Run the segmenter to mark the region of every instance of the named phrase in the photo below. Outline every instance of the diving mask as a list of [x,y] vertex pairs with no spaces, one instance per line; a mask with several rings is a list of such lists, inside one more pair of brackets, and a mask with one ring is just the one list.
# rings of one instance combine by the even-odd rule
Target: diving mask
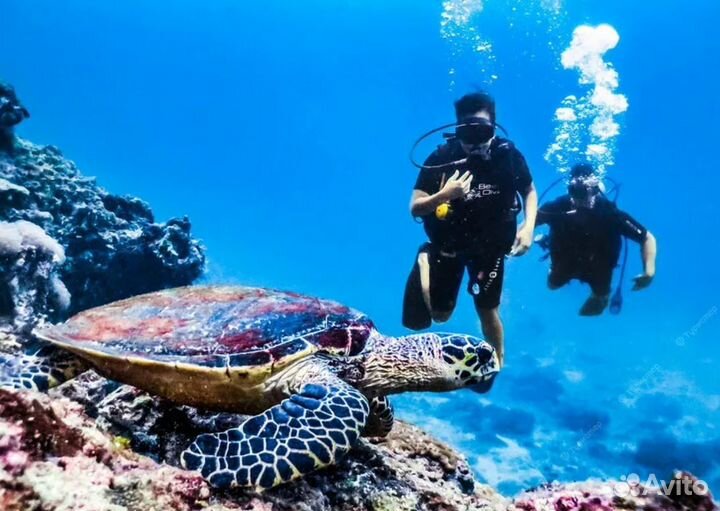
[[486,144],[495,136],[495,124],[490,120],[480,117],[472,117],[461,121],[461,123],[456,126],[455,133],[458,139],[466,145],[475,146]]
[[604,187],[600,179],[597,176],[591,175],[589,176],[578,176],[571,179],[568,183],[568,192],[573,200],[580,204],[587,204],[591,206],[594,204],[594,199],[603,192]]

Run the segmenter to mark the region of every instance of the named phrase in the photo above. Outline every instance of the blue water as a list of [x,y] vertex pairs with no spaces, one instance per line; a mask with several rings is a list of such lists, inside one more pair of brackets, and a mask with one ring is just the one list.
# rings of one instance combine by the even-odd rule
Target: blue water
[[[620,74],[619,91],[629,99],[610,176],[623,182],[621,206],[647,225],[659,241],[658,276],[650,289],[636,294],[626,289],[623,314],[590,319],[576,316],[586,291],[577,284],[551,294],[545,287],[546,263],[539,262],[540,250],[509,262],[502,311],[507,330],[507,366],[492,393],[482,398],[470,393],[406,396],[395,400],[399,414],[461,448],[481,478],[509,493],[546,480],[655,474],[666,479],[673,468],[690,469],[720,489],[720,381],[715,368],[720,359],[720,336],[717,199],[720,182],[716,157],[720,108],[717,99],[720,3],[712,0],[689,2],[563,1],[559,13],[539,1],[490,0],[468,25],[492,44],[492,52],[452,52],[453,43],[440,35],[441,1],[389,1],[147,2],[37,1],[2,0],[0,77],[12,82],[34,116],[18,130],[31,141],[54,144],[112,192],[138,195],[151,203],[159,219],[188,214],[210,257],[207,280],[287,288],[340,300],[367,312],[385,334],[400,335],[400,295],[423,230],[409,218],[408,202],[416,174],[406,158],[410,143],[423,131],[452,120],[452,101],[476,85],[486,86],[497,98],[499,119],[528,160],[539,190],[557,177],[557,171],[542,158],[553,137],[555,109],[567,94],[583,94],[576,71],[563,69],[558,60],[578,24],[610,23],[621,36],[619,46],[606,55]],[[441,329],[477,333],[478,325],[468,296],[462,296],[455,317]],[[628,273],[639,274],[640,260],[633,245]]]

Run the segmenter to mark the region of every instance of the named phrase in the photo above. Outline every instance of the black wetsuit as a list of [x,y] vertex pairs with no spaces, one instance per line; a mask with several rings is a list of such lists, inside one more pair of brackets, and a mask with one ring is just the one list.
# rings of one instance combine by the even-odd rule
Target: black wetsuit
[[590,285],[595,295],[606,295],[610,293],[612,273],[618,261],[622,245],[622,235],[641,244],[646,239],[647,230],[628,214],[617,208],[614,203],[602,196],[598,197],[592,208],[576,207],[570,196],[565,195],[542,206],[538,212],[537,225],[548,224],[550,228],[550,244],[551,270],[549,276],[549,285],[554,288],[561,287],[573,279],[577,279]]
[[[510,141],[496,137],[491,144],[488,160],[472,155],[466,163],[446,165],[441,168],[422,168],[414,188],[430,195],[437,193],[457,169],[461,175],[468,170],[473,176],[470,193],[450,203],[451,212],[445,220],[438,219],[434,212],[422,218],[429,242],[421,246],[419,255],[427,252],[430,264],[430,287],[431,303],[434,311],[449,313],[454,309],[464,270],[467,269],[470,278],[468,287],[477,309],[490,309],[499,306],[504,270],[504,260],[514,241],[517,228],[517,215],[521,207],[517,194],[525,194],[533,182],[525,159]],[[418,268],[416,263],[406,285],[403,319],[405,326],[415,329],[425,328],[430,325],[430,317],[422,300]],[[425,166],[437,166],[463,159],[467,157],[458,141],[451,141],[434,151],[425,162]]]

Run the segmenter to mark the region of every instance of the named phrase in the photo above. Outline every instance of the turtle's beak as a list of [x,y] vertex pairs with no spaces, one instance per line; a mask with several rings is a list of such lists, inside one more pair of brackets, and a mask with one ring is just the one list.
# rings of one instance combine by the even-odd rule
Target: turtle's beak
[[493,348],[490,356],[480,371],[482,376],[478,375],[479,382],[469,387],[474,391],[480,393],[486,393],[490,391],[496,378],[500,371],[500,363],[497,354]]
[[499,373],[498,372],[494,372],[487,375],[478,383],[469,387],[473,391],[477,393],[484,394],[490,391],[494,383],[495,379]]

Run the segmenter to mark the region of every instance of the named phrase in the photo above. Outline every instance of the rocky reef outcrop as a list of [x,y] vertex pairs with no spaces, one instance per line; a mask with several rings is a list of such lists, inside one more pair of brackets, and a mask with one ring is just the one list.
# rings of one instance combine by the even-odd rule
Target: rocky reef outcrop
[[[475,483],[465,458],[413,426],[398,422],[388,438],[374,442],[363,440],[336,466],[316,472],[303,479],[262,493],[245,490],[219,491],[207,485],[199,475],[172,466],[178,452],[195,432],[222,429],[240,419],[236,416],[204,414],[190,408],[173,406],[130,387],[110,382],[91,372],[59,388],[49,396],[28,391],[0,390],[0,509],[11,511],[29,510],[58,511],[82,510],[101,511],[179,510],[324,511],[631,511],[717,511],[710,494],[682,494],[666,496],[659,489],[637,486],[626,492],[618,491],[618,483],[593,481],[581,483],[547,485],[507,499],[488,486]],[[689,482],[685,488],[693,488],[694,479],[688,474],[676,474],[676,480]]]
[[0,81],[0,151],[12,151],[14,142],[14,128],[24,120],[30,116],[29,112],[20,102],[14,89],[10,84]]
[[[4,276],[0,285],[0,315],[16,314],[19,302],[23,302],[25,317],[47,314],[56,319],[61,315],[61,307],[48,299],[29,300],[18,295],[33,289],[59,289],[60,281],[68,291],[61,298],[70,300],[63,312],[71,313],[122,298],[163,288],[190,284],[202,274],[205,262],[204,247],[191,235],[189,219],[175,218],[163,223],[157,223],[149,206],[139,198],[111,194],[99,186],[94,179],[83,175],[72,161],[65,159],[57,147],[36,145],[12,135],[13,124],[0,126],[6,137],[11,136],[11,144],[0,145],[0,221],[5,222],[0,229],[0,267]],[[1,249],[9,231],[40,232],[38,228],[62,248],[63,254],[49,254],[45,244],[27,243],[14,253]],[[0,100],[9,112],[21,107],[14,92],[7,86],[0,86]],[[14,121],[20,122],[24,117],[16,117]],[[28,264],[37,270],[30,270]]]
[[66,260],[64,249],[58,242],[46,234],[44,230],[35,224],[24,220],[20,220],[13,222],[0,222],[0,309],[7,311],[12,316],[16,329],[27,332],[42,316],[57,317],[69,308],[70,294],[58,274],[58,269]]
[[[272,511],[453,510],[506,509],[506,500],[488,487],[475,484],[465,459],[416,428],[399,423],[388,438],[379,443],[363,441],[337,466],[261,494],[246,490],[220,491],[210,488],[200,476],[137,453],[136,449],[171,458],[176,456],[177,448],[193,430],[227,426],[228,417],[213,417],[160,402],[136,390],[112,384],[92,375],[61,391],[78,397],[86,391],[88,400],[82,403],[66,398],[23,391],[0,390],[0,509],[11,511],[34,509],[53,511],[83,509],[97,511],[191,509]],[[96,406],[89,403],[109,390]]]

